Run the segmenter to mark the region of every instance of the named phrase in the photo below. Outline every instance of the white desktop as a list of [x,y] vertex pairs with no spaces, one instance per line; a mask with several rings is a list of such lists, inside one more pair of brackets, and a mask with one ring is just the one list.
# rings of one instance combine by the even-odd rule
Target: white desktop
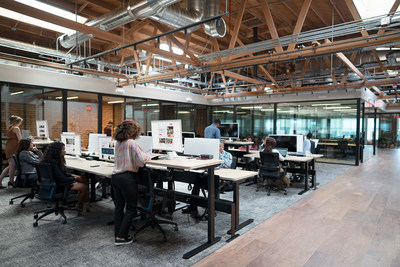
[[151,126],[153,149],[158,150],[173,151],[178,152],[182,152],[182,129],[181,120],[151,120]]
[[79,156],[81,155],[81,137],[80,135],[68,134],[62,134],[61,137],[61,143],[62,141],[65,145],[66,154],[70,155]]
[[213,155],[213,159],[219,159],[219,149],[220,141],[219,139],[199,138],[185,138],[184,143],[185,143],[184,150],[184,154],[186,155],[190,155],[199,156],[202,154],[208,154]]
[[102,160],[114,162],[115,143],[117,143],[109,136],[101,136],[99,137],[98,137],[99,157],[100,160]]
[[100,151],[99,142],[99,138],[102,137],[106,137],[106,134],[89,133],[88,150],[88,152],[92,155],[99,155]]
[[140,147],[141,147],[144,152],[150,153],[152,152],[153,142],[152,137],[150,136],[140,136],[136,141]]

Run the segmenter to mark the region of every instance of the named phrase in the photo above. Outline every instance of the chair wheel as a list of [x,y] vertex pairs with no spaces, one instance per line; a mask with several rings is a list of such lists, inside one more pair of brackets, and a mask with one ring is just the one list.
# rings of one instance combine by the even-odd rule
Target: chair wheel
[[33,227],[37,227],[38,226],[38,222],[34,222],[33,225]]
[[38,217],[38,215],[36,214],[32,217],[35,219],[39,218]]
[[12,199],[11,201],[10,199],[9,204],[12,205],[13,203]]
[[178,227],[176,226],[174,229],[174,231],[179,231]]
[[267,193],[267,196],[270,196],[270,193]]
[[65,221],[62,221],[62,224],[67,224],[67,221],[63,220]]
[[22,203],[21,202],[20,207],[24,208],[25,206],[26,205]]
[[284,192],[284,195],[287,195],[287,192]]

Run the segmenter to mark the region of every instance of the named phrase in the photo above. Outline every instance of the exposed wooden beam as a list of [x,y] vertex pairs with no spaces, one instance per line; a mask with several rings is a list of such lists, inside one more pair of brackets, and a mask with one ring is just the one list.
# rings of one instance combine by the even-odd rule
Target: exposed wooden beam
[[[341,84],[346,83],[346,80],[349,73],[349,69],[348,71],[347,69],[343,75],[341,82],[340,82]],[[356,50],[355,52],[352,53],[350,59],[351,62],[354,62],[356,58],[357,54]]]
[[[182,50],[194,61],[196,66],[202,65],[202,62],[191,52],[189,48],[188,48],[177,40],[173,35],[174,34],[169,34],[171,35],[166,35],[166,38],[170,40],[177,46]],[[167,32],[169,31],[168,27],[160,23],[153,21],[152,24],[156,26],[161,32]]]
[[[353,0],[345,0],[345,2],[348,8],[351,13],[354,20],[360,20],[361,18],[356,7],[355,6]],[[369,35],[367,31],[362,29],[361,29],[361,33],[363,37],[367,37]],[[361,25],[359,26],[361,27]]]
[[[262,0],[261,1],[261,5],[264,16],[266,22],[272,39],[279,39],[279,36],[276,29],[276,26],[273,19],[270,9],[267,4],[266,1]],[[283,52],[282,46],[279,45],[274,47],[277,52]]]
[[330,72],[332,72],[331,76],[332,80],[332,82],[334,85],[338,83],[337,82],[335,75],[332,71],[331,61],[328,55],[326,55],[324,59],[326,67],[327,67]]
[[150,24],[151,20],[149,19],[144,19],[146,20],[139,21],[135,21],[133,26],[128,29],[124,32],[125,36],[129,37],[131,35],[140,30],[147,25]]
[[[135,42],[132,40],[127,38],[125,39],[120,36],[111,33],[92,27],[69,20],[55,15],[51,13],[39,10],[12,0],[0,0],[0,7],[2,7],[19,13],[39,19],[62,26],[82,32],[90,34],[98,38],[112,42],[120,43],[121,45]],[[186,63],[195,64],[194,61],[183,56],[175,55],[167,51],[162,50],[146,44],[140,44],[136,47],[157,54],[178,60]]]
[[370,90],[371,90],[378,94],[378,98],[381,99],[382,99],[384,95],[383,93],[377,86],[373,85],[374,86],[371,86]]
[[302,81],[300,80],[304,79],[304,76],[307,70],[310,60],[311,59],[307,58],[304,63],[303,68],[302,66],[302,71],[300,77],[299,86],[303,85],[302,84]]
[[386,67],[382,64],[382,63],[380,59],[378,54],[377,53],[376,49],[372,49],[372,51],[371,51],[374,55],[379,65],[382,72],[384,72],[384,73],[387,79],[388,77],[389,79],[389,73],[388,75]]
[[[181,86],[167,83],[158,82],[156,85],[161,86],[169,87],[184,90],[198,93],[205,94],[205,93],[212,94],[218,94],[215,92],[206,92],[205,90],[194,88]],[[155,84],[154,82],[153,84]]]
[[90,0],[85,0],[85,1],[94,5],[101,8],[109,10],[113,10],[119,7],[118,5],[115,5],[110,2],[112,1],[106,1]]
[[231,34],[231,39],[229,45],[229,49],[234,48],[235,46],[241,24],[241,23],[245,9],[246,3],[247,5],[247,0],[242,0],[240,6],[238,10],[238,14],[235,21],[234,28]]
[[[293,35],[299,34],[303,25],[308,12],[309,8],[311,4],[312,0],[304,0],[301,10],[298,16],[298,17],[293,33]],[[287,50],[290,51],[294,50],[296,43],[297,42],[292,42],[294,43],[290,43]]]
[[245,76],[229,71],[218,71],[214,72],[222,75],[223,73],[226,76],[240,80],[248,82],[254,84],[265,84],[265,82]]
[[328,26],[332,24],[332,22],[327,18],[323,15],[320,13],[322,13],[321,10],[320,10],[315,6],[315,2],[316,1],[312,2],[310,8],[316,15],[321,21],[324,25],[324,26]]
[[[400,3],[400,0],[396,0],[393,5],[389,12],[390,13],[392,13],[396,12],[399,7]],[[386,28],[383,28],[378,31],[378,35],[382,35],[385,32]]]
[[[365,81],[367,81],[366,77],[358,70],[355,66],[343,53],[339,52],[334,54],[340,59],[353,71],[362,79]],[[329,44],[331,43],[331,41],[327,39],[325,39],[325,42]]]

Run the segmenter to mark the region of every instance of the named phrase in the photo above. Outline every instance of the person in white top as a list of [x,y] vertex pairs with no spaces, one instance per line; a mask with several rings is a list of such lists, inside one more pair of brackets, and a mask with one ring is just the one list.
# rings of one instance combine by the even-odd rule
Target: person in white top
[[311,149],[311,141],[310,139],[312,138],[312,134],[310,133],[309,132],[306,136],[306,138],[303,143],[303,153],[308,154],[312,154]]

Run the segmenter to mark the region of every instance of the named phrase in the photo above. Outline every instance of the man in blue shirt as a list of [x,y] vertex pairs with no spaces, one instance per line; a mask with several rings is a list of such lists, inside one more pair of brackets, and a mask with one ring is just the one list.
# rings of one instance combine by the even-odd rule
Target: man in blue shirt
[[219,128],[218,128],[220,125],[220,121],[219,119],[215,119],[213,124],[210,125],[205,128],[204,133],[204,137],[206,138],[219,139],[221,138],[221,134]]

